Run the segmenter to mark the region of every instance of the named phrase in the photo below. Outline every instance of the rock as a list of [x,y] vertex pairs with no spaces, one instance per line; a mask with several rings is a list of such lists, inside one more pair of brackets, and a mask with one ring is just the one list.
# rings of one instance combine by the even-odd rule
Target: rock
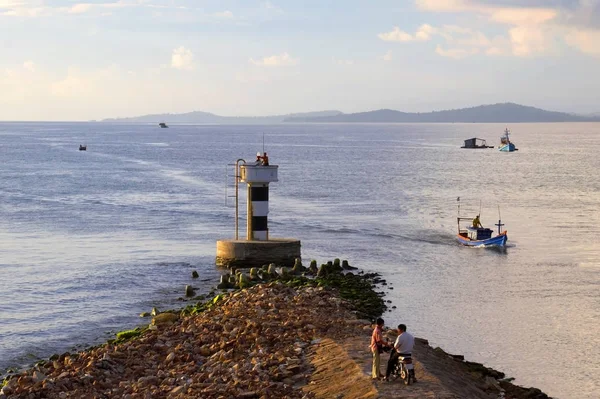
[[242,273],[241,272],[238,276],[238,287],[242,289],[244,288],[248,288],[251,284],[250,280],[246,274]]
[[235,287],[237,283],[236,275],[230,275],[228,281],[230,288],[231,288]]
[[199,276],[198,272],[194,270],[192,273],[192,278],[199,278]]
[[246,399],[250,399],[259,398],[259,394],[257,392],[251,391],[247,391],[241,393],[236,396],[237,398]]
[[351,266],[350,266],[347,260],[343,260],[342,263],[342,269],[347,270],[356,270],[359,268]]
[[148,312],[141,312],[139,316],[143,318],[151,316],[150,315],[150,313]]
[[310,266],[309,267],[308,272],[313,275],[316,275],[318,271],[317,262],[316,260],[311,260]]
[[291,271],[292,274],[299,275],[303,273],[307,270],[307,268],[303,266],[301,261],[300,258],[296,258],[295,261],[294,265]]
[[182,392],[185,388],[184,386],[180,386],[173,388],[170,392],[171,395],[177,395]]
[[335,271],[336,270],[340,271],[342,270],[341,263],[340,259],[338,258],[334,259],[334,260],[332,265]]
[[322,264],[318,270],[317,275],[317,277],[323,278],[324,277],[327,275],[327,266],[326,264]]
[[56,379],[59,380],[63,378],[71,376],[70,375],[70,373],[65,371],[66,372],[61,373]]
[[188,297],[193,297],[195,294],[194,288],[192,286],[188,285],[186,285],[185,288],[185,296]]
[[271,278],[275,278],[279,277],[279,275],[276,270],[276,266],[274,263],[270,263],[268,267],[268,271],[267,271]]
[[[106,344],[72,355],[65,353],[43,368],[33,369],[8,380],[3,392],[6,397],[27,399],[44,398],[95,398],[109,397],[133,399],[172,398],[280,398],[299,399],[311,397],[313,393],[301,390],[300,385],[310,385],[315,349],[325,349],[334,342],[350,337],[358,338],[359,342],[367,343],[372,330],[368,319],[373,318],[373,311],[365,312],[364,307],[373,306],[374,298],[364,296],[367,291],[371,292],[373,277],[364,277],[366,285],[355,285],[362,277],[333,273],[318,286],[299,278],[287,282],[275,281],[215,296],[212,301],[189,306],[180,312],[166,312],[155,316],[153,323],[138,339]],[[337,291],[330,289],[334,283],[349,290],[359,299],[357,307],[352,307],[352,298],[339,299]],[[442,350],[441,361],[453,363],[456,368],[469,367],[451,361]],[[49,377],[41,382],[35,382],[35,370]],[[488,386],[492,386],[492,371],[486,369]],[[244,280],[244,274],[237,271],[237,281]],[[5,391],[14,385],[14,391],[7,396]],[[367,355],[367,344],[359,344]],[[476,378],[480,385],[486,378]],[[167,323],[159,328],[154,323]],[[329,397],[334,397],[340,392],[333,392]],[[345,397],[349,398],[353,395],[346,392]],[[522,388],[526,393],[537,394]],[[261,269],[256,274],[268,272]]]
[[230,277],[231,276],[227,273],[222,275],[221,275],[219,284],[217,286],[218,289],[227,289],[232,288],[232,286],[229,281]]
[[152,315],[150,316],[155,316],[161,313],[160,312],[156,307],[153,307],[150,314]]
[[152,319],[152,325],[158,325],[171,324],[178,320],[179,316],[174,313],[167,312],[159,314]]
[[500,386],[498,381],[494,378],[489,376],[486,376],[485,381],[485,390],[493,389],[500,390]]

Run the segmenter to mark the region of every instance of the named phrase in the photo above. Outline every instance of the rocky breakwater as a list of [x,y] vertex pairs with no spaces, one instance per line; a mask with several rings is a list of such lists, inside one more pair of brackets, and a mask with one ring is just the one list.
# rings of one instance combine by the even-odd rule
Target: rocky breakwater
[[542,399],[548,397],[538,389],[515,386],[500,372],[429,346],[427,340],[418,338],[413,352],[418,383],[406,387],[398,382],[386,383],[370,380],[371,355],[368,345],[373,326],[369,321],[386,311],[383,292],[375,292],[376,284],[386,284],[377,274],[353,273],[349,265],[334,261],[317,268],[315,262],[307,269],[299,263],[290,271],[282,269],[276,274],[271,266],[246,275],[237,272],[230,274],[231,282],[246,288],[218,295],[211,300],[187,307],[181,311],[156,314],[149,326],[119,333],[116,339],[105,344],[76,354],[65,353],[5,379],[1,384],[0,399],[27,398],[337,398],[421,398]]
[[[381,313],[385,308],[381,296],[372,291],[369,278],[350,275],[345,279],[336,274],[334,285],[343,285],[348,300],[341,299],[338,291],[323,287],[328,281],[325,277],[314,280],[298,278],[259,284],[246,289],[219,295],[210,301],[189,307],[178,313],[163,313],[155,317],[150,327],[123,333],[113,342],[75,354],[64,353],[4,381],[0,398],[155,398],[159,397],[182,398],[196,397],[209,398],[292,398],[313,397],[312,393],[301,390],[311,377],[311,366],[307,356],[311,346],[316,345],[325,337],[335,339],[354,334],[364,334],[364,323],[356,323],[356,304],[370,302],[375,312]],[[366,288],[369,294],[358,292],[361,287]]]

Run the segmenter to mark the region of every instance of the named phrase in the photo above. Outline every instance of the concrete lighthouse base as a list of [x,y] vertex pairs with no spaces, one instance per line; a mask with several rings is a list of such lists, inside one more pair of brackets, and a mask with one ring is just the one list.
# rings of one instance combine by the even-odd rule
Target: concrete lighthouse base
[[290,239],[271,239],[267,241],[227,240],[221,240],[217,241],[217,249],[216,262],[217,266],[250,268],[251,267],[260,267],[265,264],[274,263],[280,266],[287,266],[292,267],[296,258],[301,258],[301,244],[300,240]]

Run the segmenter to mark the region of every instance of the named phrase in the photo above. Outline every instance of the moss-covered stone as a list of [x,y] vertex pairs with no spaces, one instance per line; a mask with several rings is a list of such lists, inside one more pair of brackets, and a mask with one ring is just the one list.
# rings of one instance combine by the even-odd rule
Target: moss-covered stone
[[140,336],[146,329],[147,328],[141,328],[139,327],[132,330],[123,331],[116,334],[116,340],[112,342],[118,343],[126,341]]
[[251,286],[251,282],[247,275],[243,273],[239,273],[238,276],[238,281],[237,286],[241,289],[247,288]]
[[230,280],[230,276],[228,273],[224,273],[226,274],[221,275],[219,284],[217,286],[218,289],[225,289],[232,288],[232,286],[230,283],[229,278]]

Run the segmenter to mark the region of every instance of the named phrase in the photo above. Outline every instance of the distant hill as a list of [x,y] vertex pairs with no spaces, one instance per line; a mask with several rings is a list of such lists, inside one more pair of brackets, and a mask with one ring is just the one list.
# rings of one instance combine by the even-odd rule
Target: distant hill
[[508,123],[531,122],[569,122],[600,121],[600,116],[583,116],[559,112],[548,111],[533,107],[510,103],[500,103],[491,105],[484,105],[468,108],[420,113],[408,113],[387,109],[365,112],[314,117],[287,117],[284,122],[305,123],[362,123],[481,123]]
[[134,117],[105,119],[101,122],[136,123],[155,123],[164,122],[168,124],[175,123],[217,124],[267,124],[282,123],[284,120],[292,118],[306,118],[336,116],[343,113],[335,110],[329,111],[325,111],[289,114],[285,115],[267,116],[245,117],[220,116],[215,114],[199,111],[177,114],[153,114]]

